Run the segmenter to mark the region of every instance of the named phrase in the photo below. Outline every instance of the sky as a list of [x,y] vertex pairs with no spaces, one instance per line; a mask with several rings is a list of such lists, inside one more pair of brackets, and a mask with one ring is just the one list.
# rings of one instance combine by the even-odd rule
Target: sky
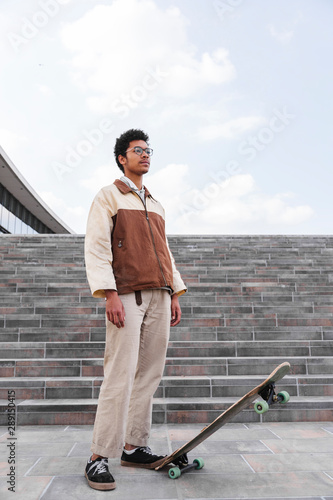
[[90,205],[98,191],[122,175],[114,160],[113,149],[116,138],[131,127],[147,131],[154,152],[149,173],[144,177],[144,184],[166,210],[167,234],[331,234],[333,170],[332,165],[332,90],[333,84],[332,43],[333,0],[111,0],[1,0],[0,17],[0,144],[28,182],[56,214],[76,233],[84,234]]

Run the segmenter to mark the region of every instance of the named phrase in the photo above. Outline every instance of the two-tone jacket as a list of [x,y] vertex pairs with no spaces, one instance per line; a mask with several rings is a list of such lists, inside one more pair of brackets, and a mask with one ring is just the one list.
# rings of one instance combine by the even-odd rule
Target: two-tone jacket
[[113,184],[105,187],[100,190],[93,201],[88,218],[85,242],[85,261],[88,280],[93,297],[105,297],[105,290],[110,289],[117,290],[119,295],[141,290],[167,287],[179,295],[187,290],[175,265],[174,259],[169,248],[165,232],[165,218],[163,206],[151,196],[149,192],[145,187],[145,205],[137,193],[120,180],[116,180]]

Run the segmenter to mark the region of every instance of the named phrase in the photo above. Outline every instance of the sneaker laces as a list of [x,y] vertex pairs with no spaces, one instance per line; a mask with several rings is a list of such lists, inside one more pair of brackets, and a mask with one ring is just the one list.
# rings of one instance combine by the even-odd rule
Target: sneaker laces
[[147,446],[148,447],[143,447],[140,449],[144,452],[148,454],[153,455],[151,448]]
[[100,474],[104,473],[109,471],[107,470],[108,464],[107,459],[104,458],[100,461],[96,462],[95,469],[96,467],[95,473]]

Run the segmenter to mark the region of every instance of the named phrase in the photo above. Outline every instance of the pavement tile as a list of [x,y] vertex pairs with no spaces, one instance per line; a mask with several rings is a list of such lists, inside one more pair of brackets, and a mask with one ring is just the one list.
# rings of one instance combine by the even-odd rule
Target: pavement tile
[[1,479],[0,482],[0,496],[1,500],[36,500],[40,498],[44,490],[52,478],[50,477],[22,477],[16,479],[15,493],[8,491],[8,485],[5,480]]
[[322,473],[312,472],[294,472],[278,474],[244,474],[240,476],[235,475],[213,474],[205,476],[197,471],[183,476],[181,482],[179,479],[177,486],[184,498],[188,498],[195,499],[199,498],[210,499],[253,498],[268,499],[276,497],[277,492],[280,498],[299,497],[307,498],[311,496],[319,496],[331,495],[333,486],[332,480]]
[[[191,439],[204,429],[207,426],[203,424],[187,424],[183,426],[174,424],[170,424],[168,427],[168,434],[171,441],[181,441],[185,442]],[[221,433],[232,436],[235,433],[245,431],[249,429],[243,424],[230,424],[230,422],[227,426],[220,429],[214,433],[214,436],[220,436]],[[218,437],[215,439],[219,439]]]
[[8,428],[1,427],[0,430],[0,441],[4,440],[4,438],[5,440],[7,435],[8,437]]
[[[251,468],[241,455],[223,455],[221,456],[217,455],[211,456],[204,456],[204,467],[200,470],[200,474],[213,474],[217,473],[226,474],[243,474],[251,472]],[[189,458],[189,463],[197,456],[193,455],[193,456]]]
[[329,438],[333,439],[333,432],[331,435],[325,428],[321,428],[317,426],[315,428],[311,427],[292,427],[288,428],[284,427],[278,428],[275,430],[270,428],[270,431],[280,438],[285,439],[306,439]]
[[333,452],[331,453],[300,453],[284,454],[258,455],[244,455],[244,458],[252,468],[256,472],[260,473],[264,472],[269,473],[276,473],[296,471],[327,471],[329,465],[333,465]]
[[34,467],[30,470],[27,476],[72,476],[76,475],[81,476],[83,475],[86,464],[86,460],[79,457],[41,457]]
[[[307,497],[302,496],[302,497],[287,497],[289,498],[284,500],[289,500],[292,498],[292,500],[328,500],[333,499],[333,497],[325,497],[319,496],[321,497],[315,496],[305,496]],[[212,500],[239,500],[239,498],[233,497],[227,498],[223,497],[224,498],[220,497],[221,498],[215,498]],[[243,498],[245,498],[248,500],[262,500],[262,498],[256,497],[249,497],[247,496]],[[281,497],[270,497],[270,500],[281,500]],[[205,498],[196,498],[195,500],[206,500],[206,496]],[[195,499],[193,498],[188,498],[185,500],[193,500]]]
[[333,426],[331,425],[324,425],[322,426],[325,431],[333,435]]
[[87,484],[86,479],[82,473],[82,477],[73,476],[61,477],[55,477],[47,490],[43,495],[42,500],[58,500],[63,497],[67,500],[91,500],[105,498],[109,495],[114,500],[133,500],[134,497],[137,500],[152,500],[161,499],[178,500],[177,487],[175,482],[162,475],[151,476],[148,482],[145,474],[138,476],[131,476],[127,475],[116,478],[117,488],[111,492],[96,491],[90,488]]
[[[66,425],[27,425],[21,426],[17,425],[16,427],[16,431],[22,430],[27,431],[37,431],[35,430],[41,431],[45,431],[43,430],[50,431],[65,431],[68,426]],[[4,433],[8,431],[7,427],[1,425],[0,430],[3,429]],[[82,426],[83,428],[87,428],[89,426]]]
[[[73,442],[67,443],[43,443],[35,442],[21,443],[18,441],[16,449],[16,455],[22,457],[24,456],[29,457],[52,456],[67,456],[73,446]],[[7,448],[5,443],[0,443],[0,456],[8,456]]]
[[268,429],[257,427],[250,429],[244,428],[237,428],[231,429],[224,427],[215,432],[207,441],[211,440],[218,441],[218,440],[225,441],[231,441],[235,440],[242,441],[246,441],[268,439],[278,439],[275,433]]
[[184,429],[179,428],[179,426],[175,427],[173,426],[169,429],[168,434],[169,439],[172,441],[181,441],[186,442],[188,441],[198,434],[204,427],[203,425],[199,426],[191,427],[184,426]]
[[68,455],[70,457],[82,457],[86,459],[88,459],[92,453],[90,449],[91,445],[91,440],[90,440],[86,442],[72,443],[72,447]]
[[[258,440],[254,441],[210,441],[206,440],[189,453],[197,456],[201,454],[234,454],[236,453],[241,454],[250,453],[248,454],[261,453],[272,453],[263,443]],[[173,450],[175,450],[181,446],[184,442],[173,442],[172,445]]]
[[7,440],[10,436],[8,432],[9,431],[5,432],[1,434],[0,435],[0,443],[3,442],[7,441]]
[[333,439],[312,439],[300,439],[278,440],[263,440],[263,443],[274,453],[324,453],[331,453],[333,448]]
[[[59,430],[59,432],[55,432],[51,429],[47,430],[32,430],[26,431],[23,426],[16,431],[16,436],[19,443],[26,443],[33,442],[46,443],[59,442],[57,443],[66,442],[77,442],[88,441],[92,439],[92,431],[76,430],[78,431],[67,431]],[[6,440],[9,435],[8,434],[3,436],[0,440],[1,443]]]
[[[18,458],[15,465],[16,465],[16,472],[18,476],[22,476],[25,475],[28,470],[35,464],[38,459],[39,458],[33,457],[18,457]],[[0,476],[6,476],[6,475],[9,471],[10,466],[7,461],[4,461],[0,462]]]
[[[65,432],[67,432],[79,430],[84,430],[93,432],[93,425],[67,425],[69,426],[65,426]],[[50,429],[50,426],[43,426],[45,427],[49,427]],[[54,427],[52,424],[52,428]]]
[[284,430],[289,431],[295,430],[296,433],[299,429],[306,430],[316,430],[321,428],[325,429],[333,426],[331,422],[313,422],[315,421],[307,422],[291,422],[285,421],[287,422],[272,422],[256,423],[252,423],[246,424],[249,429],[256,428],[265,429],[269,429],[273,432],[277,433],[277,429],[280,432]]
[[151,438],[157,439],[161,439],[167,437],[168,435],[168,426],[166,425],[154,425],[151,431]]

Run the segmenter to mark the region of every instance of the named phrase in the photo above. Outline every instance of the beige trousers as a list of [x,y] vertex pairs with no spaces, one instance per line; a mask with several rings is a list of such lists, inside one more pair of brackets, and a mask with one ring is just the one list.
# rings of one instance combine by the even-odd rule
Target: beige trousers
[[104,378],[100,392],[95,420],[91,450],[95,454],[111,458],[120,456],[125,442],[135,446],[147,446],[150,434],[153,396],[162,378],[170,330],[171,310],[171,297],[167,290],[142,290],[142,305],[137,305],[134,293],[119,296],[125,308],[125,326],[119,329],[106,319],[106,342],[104,360]]

